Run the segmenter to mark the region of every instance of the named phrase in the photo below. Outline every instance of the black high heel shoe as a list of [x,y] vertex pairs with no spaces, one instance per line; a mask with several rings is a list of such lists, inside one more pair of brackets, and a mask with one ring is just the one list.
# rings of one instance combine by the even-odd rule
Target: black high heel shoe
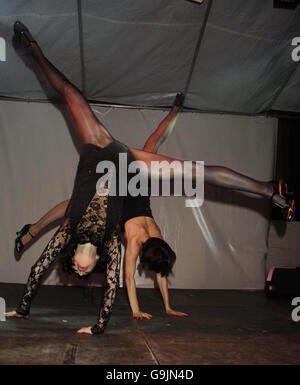
[[33,38],[28,29],[22,22],[18,21],[17,20],[14,24],[14,32],[19,44],[22,45],[23,45],[24,41],[22,41],[22,37],[26,38],[25,39],[26,44],[25,46],[26,48],[31,46],[32,43],[36,43],[36,42]]
[[16,232],[17,238],[16,236],[15,243],[15,249],[19,255],[23,251],[24,247],[24,245],[22,241],[22,237],[27,234],[29,234],[33,240],[34,236],[30,233],[30,227],[33,225],[29,224],[27,224],[23,226],[23,227],[20,231]]
[[[295,201],[293,198],[293,192],[289,192],[288,190],[287,183],[285,183],[281,180],[279,180],[272,182],[272,183],[274,190],[273,194],[271,198],[272,202],[273,203],[280,208],[285,221],[289,222],[293,221],[293,220],[295,216]],[[285,201],[284,205],[281,205],[280,203],[273,201],[273,198],[276,194],[283,198]]]

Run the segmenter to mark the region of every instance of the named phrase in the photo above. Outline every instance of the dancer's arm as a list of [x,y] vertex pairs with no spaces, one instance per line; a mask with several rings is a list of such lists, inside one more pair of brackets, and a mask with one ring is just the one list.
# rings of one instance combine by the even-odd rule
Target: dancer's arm
[[184,95],[181,93],[177,93],[172,109],[159,125],[156,130],[147,140],[143,148],[143,150],[148,152],[157,153],[158,149],[172,132],[175,126],[178,116],[178,114],[183,105],[184,99]]
[[84,327],[77,331],[78,333],[97,334],[102,334],[104,331],[111,316],[112,307],[116,297],[118,287],[119,287],[120,260],[121,254],[121,248],[120,235],[116,232],[112,234],[112,235],[109,241],[106,242],[104,246],[104,255],[100,257],[107,257],[106,279],[106,283],[103,301],[101,306],[97,323],[92,327]]
[[166,312],[168,315],[172,315],[181,317],[188,316],[188,314],[186,313],[176,311],[172,309],[170,305],[168,288],[167,277],[165,276],[161,276],[161,274],[159,272],[157,275],[156,273],[157,282],[159,286],[160,291],[162,295]]
[[137,242],[135,238],[127,239],[127,245],[125,255],[125,279],[128,296],[129,301],[132,312],[133,318],[138,319],[144,319],[142,318],[151,319],[152,315],[145,313],[140,310],[138,301],[137,296],[135,279],[134,277],[136,269],[136,264],[137,258],[139,254],[141,246],[141,243]]

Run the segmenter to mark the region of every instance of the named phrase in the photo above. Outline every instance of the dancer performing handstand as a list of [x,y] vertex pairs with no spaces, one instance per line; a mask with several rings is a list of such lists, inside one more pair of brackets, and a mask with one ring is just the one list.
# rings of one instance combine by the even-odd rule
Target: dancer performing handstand
[[[174,253],[163,240],[160,230],[153,217],[149,197],[139,197],[126,196],[123,208],[123,224],[122,226],[127,245],[125,253],[125,280],[132,312],[133,318],[138,319],[150,319],[153,315],[141,311],[139,307],[136,290],[136,286],[134,277],[136,269],[136,262],[143,244],[144,252],[154,246],[159,253]],[[19,255],[23,250],[25,245],[29,242],[41,232],[50,224],[63,219],[70,200],[66,200],[57,205],[45,214],[40,220],[33,224],[27,224],[17,233],[17,237],[15,241],[15,250]],[[176,96],[172,109],[159,125],[155,132],[149,137],[142,150],[150,152],[156,153],[161,145],[171,133],[173,129],[184,100],[183,94],[179,93]],[[166,314],[176,316],[187,316],[188,314],[176,311],[171,308],[168,290],[167,271],[156,272],[156,279],[163,298]],[[66,255],[65,260],[71,262],[70,255]]]
[[[96,256],[105,256],[107,260],[106,281],[104,300],[99,315],[98,321],[93,327],[83,328],[78,332],[93,334],[102,334],[111,315],[111,308],[115,298],[119,279],[120,257],[120,225],[122,220],[124,197],[107,194],[100,197],[96,192],[96,183],[102,174],[96,173],[96,165],[103,160],[109,160],[115,164],[118,181],[118,162],[120,153],[126,153],[129,161],[134,160],[142,162],[151,170],[151,161],[172,163],[175,159],[145,151],[129,148],[119,142],[115,141],[107,130],[93,113],[80,91],[65,78],[48,60],[25,26],[17,21],[14,26],[15,34],[20,44],[31,55],[38,67],[56,91],[62,96],[68,107],[75,122],[76,130],[84,144],[79,163],[72,196],[67,209],[63,223],[52,238],[39,259],[33,267],[20,304],[16,311],[6,315],[28,317],[32,299],[43,276],[49,267],[70,243],[75,250],[75,255],[72,261],[75,271],[86,274],[91,272],[97,263]],[[288,213],[292,213],[293,207],[284,195],[280,194],[271,183],[257,181],[224,167],[214,166],[205,166],[204,173],[204,182],[230,189],[254,193],[270,199]],[[170,271],[174,259],[170,251],[164,255],[164,262],[159,261],[158,266],[162,265],[164,271]],[[142,250],[142,256],[156,257],[155,252],[155,246],[150,245],[150,250]],[[195,161],[189,174],[184,176],[192,179],[197,176],[197,165]],[[158,177],[161,175],[150,175],[150,177]],[[180,165],[185,161],[178,160]],[[175,170],[171,177],[175,176]]]

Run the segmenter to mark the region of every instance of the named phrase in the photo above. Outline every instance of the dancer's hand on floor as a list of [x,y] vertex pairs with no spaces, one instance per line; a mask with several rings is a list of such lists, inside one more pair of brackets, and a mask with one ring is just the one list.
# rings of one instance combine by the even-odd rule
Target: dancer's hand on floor
[[16,318],[20,319],[23,318],[27,320],[29,319],[29,315],[24,316],[20,314],[19,315],[16,311],[12,311],[10,312],[6,312],[5,315],[7,318]]
[[133,318],[136,319],[140,320],[145,319],[151,319],[152,317],[152,315],[150,314],[139,311],[140,312],[133,313]]
[[82,333],[88,334],[92,334],[92,327],[84,327],[82,328],[78,330],[77,329],[77,333],[84,334]]
[[166,312],[167,315],[182,317],[186,317],[190,315],[189,314],[181,312],[178,312],[170,308],[171,309],[167,309]]

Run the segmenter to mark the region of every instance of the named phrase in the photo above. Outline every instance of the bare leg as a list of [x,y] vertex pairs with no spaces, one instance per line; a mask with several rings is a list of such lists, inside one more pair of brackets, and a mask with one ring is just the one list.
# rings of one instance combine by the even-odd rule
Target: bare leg
[[66,103],[75,122],[77,132],[84,143],[92,143],[101,147],[103,147],[110,143],[113,139],[107,130],[94,114],[85,98],[79,90],[45,57],[41,49],[37,43],[23,24],[19,22],[16,22],[14,28],[16,36],[16,39],[19,39],[19,44],[23,46],[29,54],[31,54],[37,66],[47,79],[51,85],[62,97]]

